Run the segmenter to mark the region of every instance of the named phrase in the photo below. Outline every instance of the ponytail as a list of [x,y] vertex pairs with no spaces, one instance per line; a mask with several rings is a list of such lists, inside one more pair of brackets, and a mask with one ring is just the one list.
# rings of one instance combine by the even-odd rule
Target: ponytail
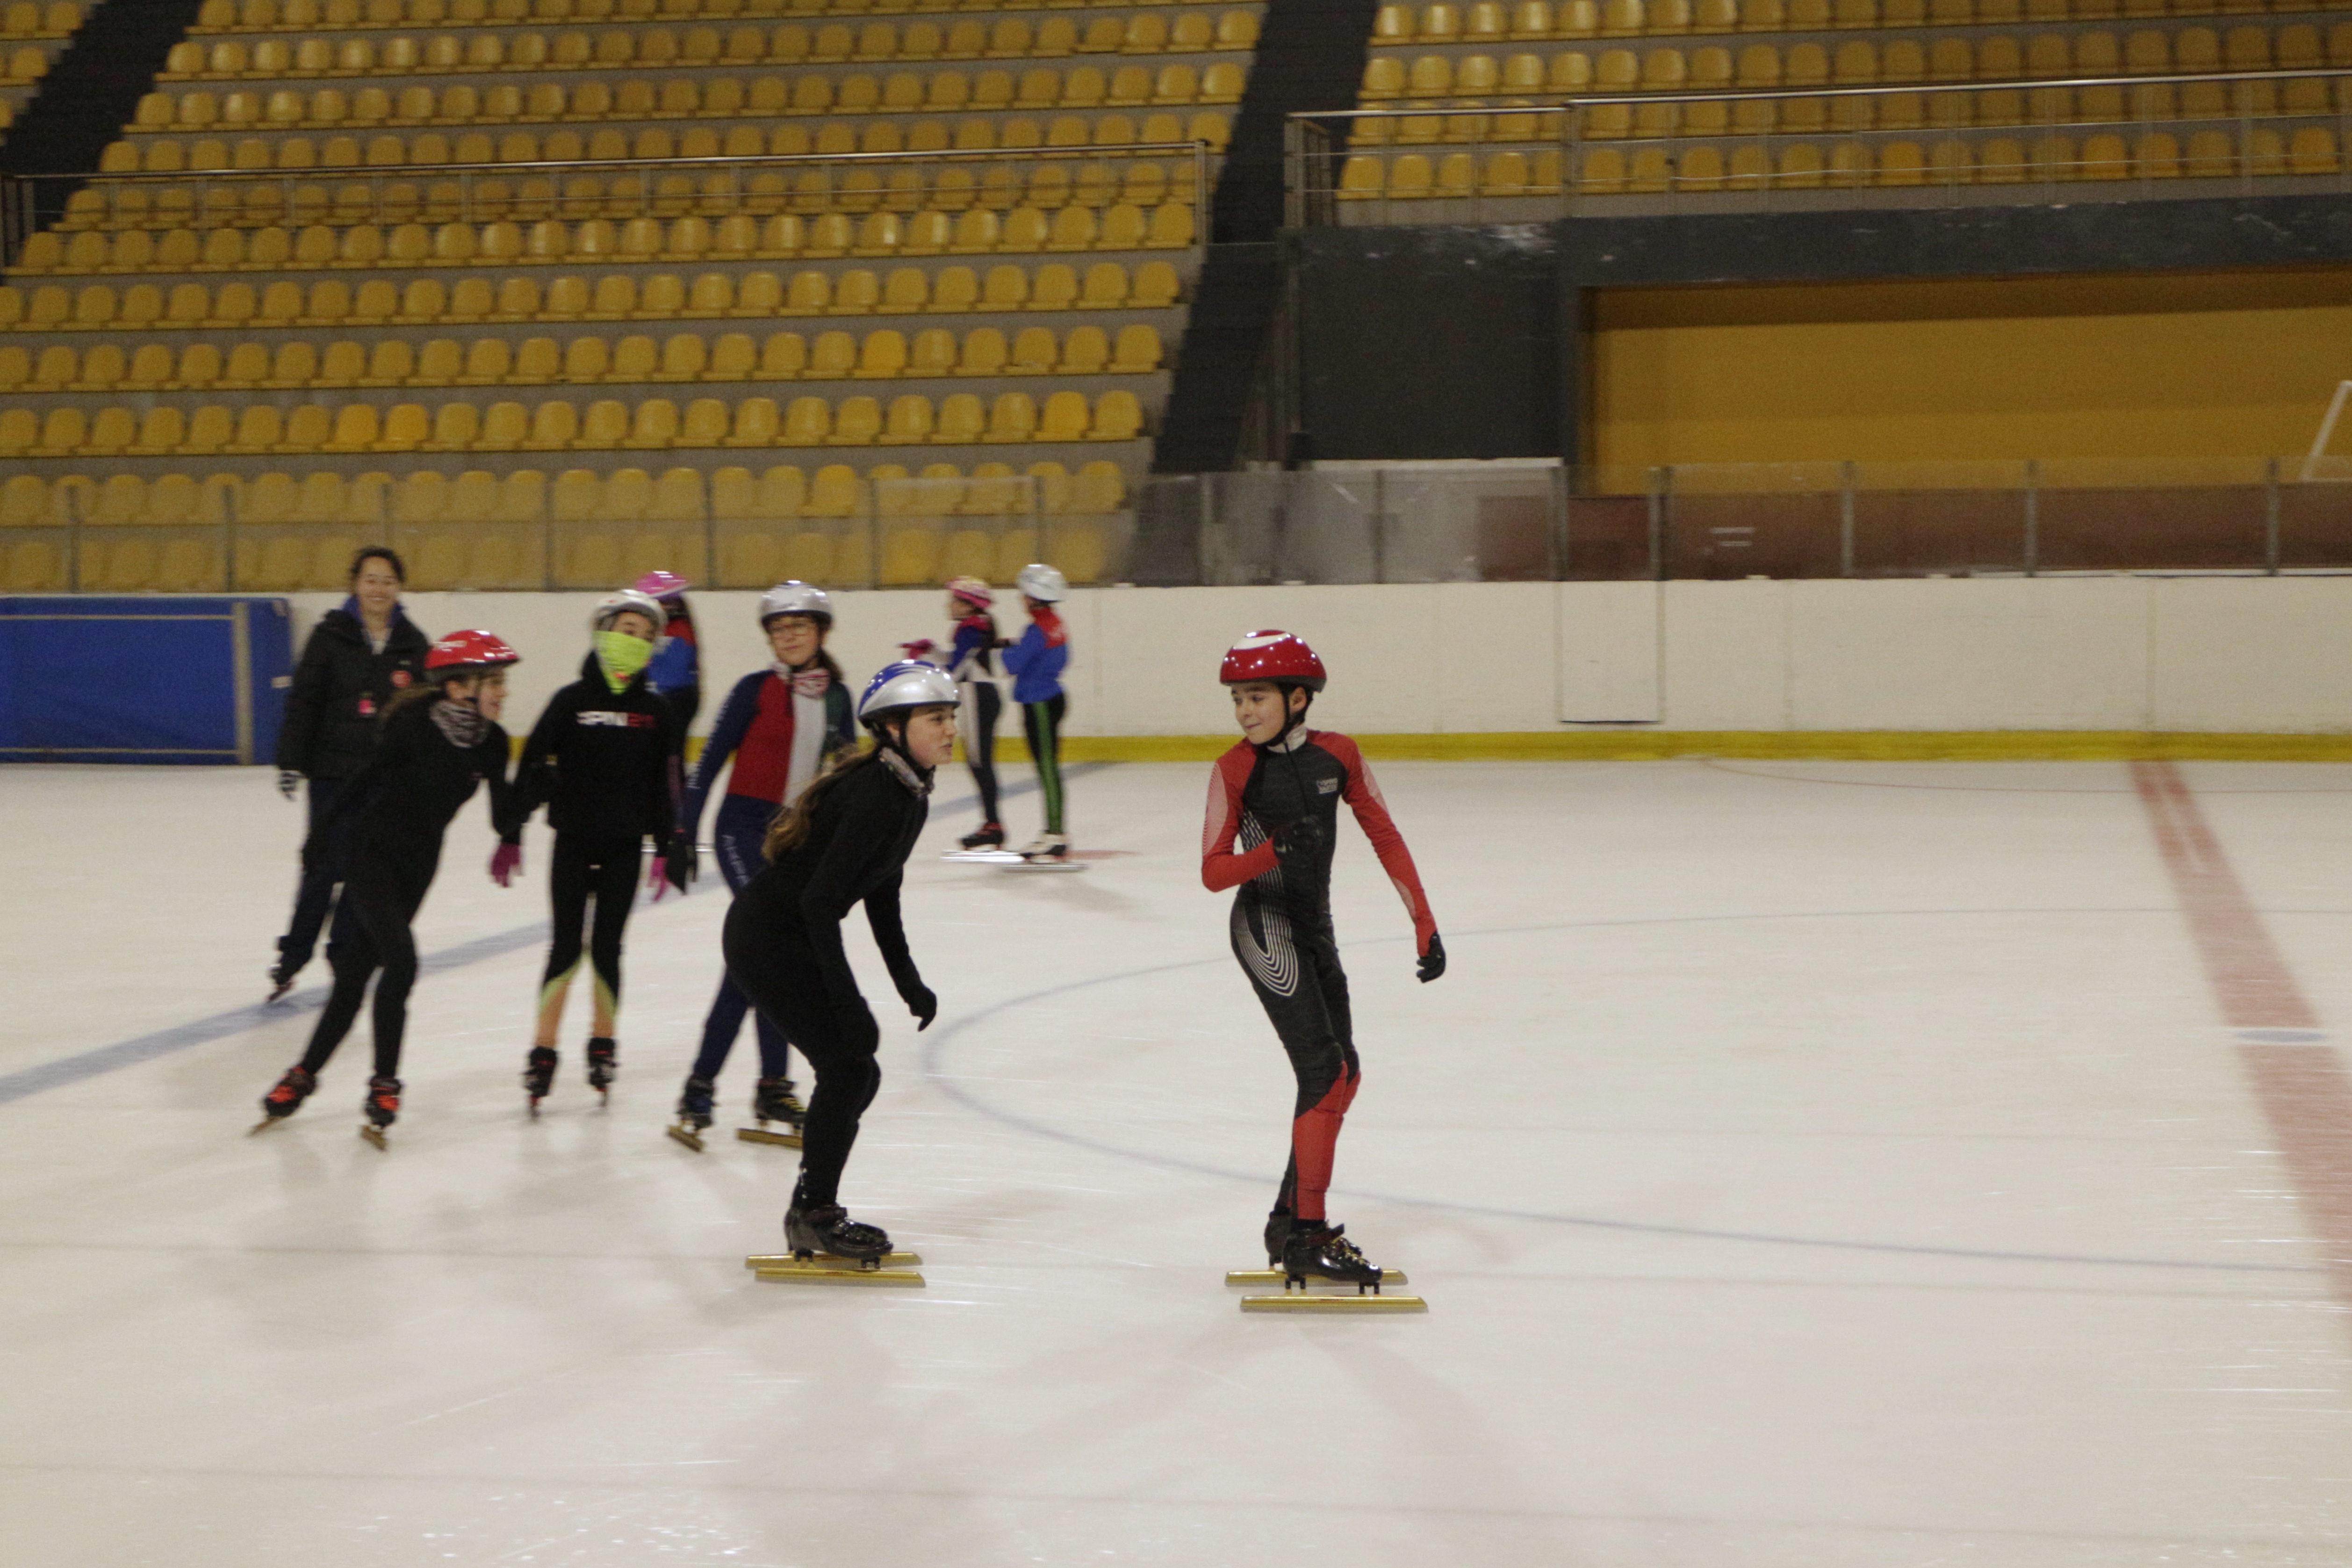
[[809,784],[790,806],[772,820],[762,843],[762,856],[768,862],[775,862],[807,841],[815,812],[825,796],[849,774],[876,763],[880,754],[877,744],[842,750],[817,777]]

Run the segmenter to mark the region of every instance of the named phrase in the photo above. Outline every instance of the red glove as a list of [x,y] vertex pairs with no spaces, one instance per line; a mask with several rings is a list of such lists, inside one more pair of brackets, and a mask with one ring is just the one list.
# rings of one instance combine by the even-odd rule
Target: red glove
[[931,639],[922,638],[899,645],[908,659],[925,660],[937,646]]
[[513,879],[522,869],[522,850],[520,845],[501,842],[494,851],[489,863],[489,876],[501,888],[509,887]]

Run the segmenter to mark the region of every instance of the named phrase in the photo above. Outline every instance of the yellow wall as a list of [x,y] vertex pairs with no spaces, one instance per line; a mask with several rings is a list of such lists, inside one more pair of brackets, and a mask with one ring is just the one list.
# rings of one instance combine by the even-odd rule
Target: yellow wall
[[[1591,458],[1606,467],[1676,463],[2051,458],[2267,457],[2305,451],[2337,381],[2352,377],[2352,269],[2280,272],[1609,290],[1599,294],[1590,368],[1595,418]],[[2333,447],[2352,452],[2352,428]]]

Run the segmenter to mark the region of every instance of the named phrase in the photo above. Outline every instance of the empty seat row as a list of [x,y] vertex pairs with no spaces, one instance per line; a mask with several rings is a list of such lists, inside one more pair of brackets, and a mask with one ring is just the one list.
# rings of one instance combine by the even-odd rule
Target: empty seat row
[[1006,214],[1024,205],[1051,212],[1071,205],[1099,209],[1125,204],[1142,209],[1196,200],[1195,169],[1190,163],[1098,159],[1076,166],[1049,162],[856,164],[731,176],[587,175],[434,182],[345,180],[336,184],[310,181],[99,182],[71,195],[58,232],[193,229],[471,220],[619,219],[648,222],[675,214],[669,245],[731,251],[759,247],[759,216],[771,214],[959,213],[975,206]]
[[693,399],[682,408],[673,400],[571,402],[420,405],[305,405],[288,409],[262,404],[86,410],[77,406],[0,408],[0,459],[220,453],[317,453],[606,450],[824,446],[1127,441],[1141,436],[1144,412],[1132,392],[1107,392],[1092,404],[1077,391],[1053,393],[1042,404],[1024,391],[1001,393],[989,404],[974,394],[950,394],[935,407],[927,395],[852,396],[835,404],[817,396],[796,397],[782,407],[772,398]]
[[1171,202],[1150,212],[1123,203],[1102,211],[1072,205],[1051,215],[1026,205],[1003,215],[978,206],[956,215],[872,213],[858,220],[835,212],[806,222],[791,214],[741,222],[752,231],[747,244],[739,245],[735,221],[631,219],[619,226],[601,218],[574,226],[547,219],[525,227],[511,223],[379,226],[366,223],[341,230],[329,227],[194,230],[41,233],[28,238],[10,275],[170,272],[459,266],[486,262],[551,264],[571,261],[671,261],[1186,248],[1195,240],[1193,207]]
[[[327,29],[338,31],[450,25],[504,26],[526,22],[591,22],[921,14],[957,11],[1034,10],[1055,0],[205,0],[190,32],[196,35]],[[1129,0],[1091,0],[1097,4],[1128,5]],[[1173,0],[1176,4],[1216,3],[1220,0]]]
[[[1665,105],[1592,104],[1580,112],[1579,129],[1584,140],[1676,135],[1819,133],[1826,130],[1851,131],[2210,120],[2255,117],[2332,115],[2352,104],[2352,79],[2313,77],[2281,81],[2202,82],[2097,87],[1927,90],[1848,96],[1761,98]],[[1558,113],[1509,110],[1374,118],[1354,121],[1354,145],[1388,143],[1557,142],[1559,132]]]
[[650,127],[632,134],[619,131],[484,133],[354,136],[223,139],[160,137],[111,142],[101,154],[101,174],[204,172],[213,170],[305,170],[349,166],[549,162],[673,157],[803,157],[812,153],[982,152],[1202,142],[1213,151],[1224,148],[1230,126],[1224,114],[1204,110],[1186,116],[1165,112],[1149,115],[1057,116],[1043,123],[1026,117],[918,121],[905,127],[894,121],[788,122],[767,128],[740,124],[730,129]]
[[[1576,189],[1588,195],[1882,186],[2330,175],[2342,168],[2336,134],[2326,127],[2306,127],[2286,134],[2261,129],[2252,133],[2242,149],[2228,132],[2151,132],[2128,141],[2121,135],[1970,141],[1795,143],[1774,150],[1759,145],[1588,150],[1578,163]],[[1349,159],[1340,180],[1342,200],[1456,200],[1555,195],[1559,190],[1559,154],[1504,153],[1476,162],[1467,153]]]
[[706,65],[811,64],[1065,57],[1076,53],[1167,54],[1251,49],[1257,39],[1257,19],[1251,10],[1229,10],[1222,15],[1145,12],[1079,24],[1066,17],[1048,17],[1034,31],[1024,18],[941,23],[841,25],[691,29],[680,35],[664,27],[632,31],[407,36],[386,38],[188,41],[173,47],[158,81],[430,75],[486,71],[562,70]]
[[55,0],[46,6],[30,0],[14,0],[0,9],[0,39],[34,38],[64,38],[78,30],[82,19],[81,7],[71,0]]
[[417,345],[403,340],[216,343],[52,346],[39,350],[0,345],[0,394],[310,389],[810,380],[866,380],[913,377],[1151,374],[1160,368],[1164,348],[1157,328],[1138,322],[1118,329],[1116,338],[1102,327],[1082,324],[1063,336],[1047,328],[977,328],[961,339],[946,329],[874,331],[863,338],[838,329],[809,338],[788,331],[765,335],[677,333],[658,342],[653,336],[502,339],[433,339]]
[[341,474],[337,472],[137,476],[13,476],[0,486],[0,528],[120,527],[465,522],[485,525],[587,521],[787,521],[803,517],[918,516],[1102,515],[1121,510],[1127,500],[1125,478],[1116,462],[1095,460],[1072,472],[1060,462],[976,464],[969,475],[951,463],[927,464],[911,475],[903,465],[824,465],[813,477],[795,465],[776,465],[758,473],[731,464],[710,472],[681,466],[657,475],[626,467],[605,478],[583,468],[550,475],[528,467],[499,475],[483,471]]
[[2330,7],[2309,0],[1480,0],[1474,4],[1383,5],[1376,14],[1372,41],[1375,47],[1620,37],[2011,25],[2027,22],[2090,21],[2122,17],[2305,12]]
[[1913,39],[1854,40],[1832,47],[1810,41],[1780,48],[1769,44],[1649,50],[1564,51],[1549,58],[1527,52],[1506,57],[1424,55],[1408,62],[1396,54],[1372,57],[1366,68],[1360,96],[1368,105],[1389,100],[1725,89],[1972,81],[2352,67],[2352,22],[2322,32],[2311,24],[2294,24],[2272,32],[2261,26],[2233,27],[2224,39],[2210,27],[2189,26],[2173,33],[2147,28],[2122,38],[2111,32]]
[[49,67],[49,52],[37,46],[26,45],[0,52],[0,87],[25,85],[39,80],[46,76]]
[[1118,262],[1094,262],[1082,274],[1066,263],[1048,263],[1034,271],[1003,263],[981,274],[968,266],[947,266],[933,278],[919,268],[895,268],[886,278],[866,268],[843,271],[748,272],[739,279],[725,274],[580,277],[534,278],[389,280],[251,283],[158,285],[0,288],[0,328],[46,331],[427,325],[814,316],[910,315],[1007,311],[1171,308],[1179,300],[1180,278],[1169,262],[1152,260],[1129,271]]
[[[1236,103],[1245,77],[1237,62],[1218,62],[1203,68],[1180,62],[1159,66],[1048,68],[919,73],[690,78],[627,77],[616,82],[429,86],[220,90],[209,88],[143,94],[126,132],[144,134],[221,128],[289,131],[307,128],[489,124],[826,115],[839,113],[914,114]],[[40,49],[27,47],[15,52],[47,69]]]

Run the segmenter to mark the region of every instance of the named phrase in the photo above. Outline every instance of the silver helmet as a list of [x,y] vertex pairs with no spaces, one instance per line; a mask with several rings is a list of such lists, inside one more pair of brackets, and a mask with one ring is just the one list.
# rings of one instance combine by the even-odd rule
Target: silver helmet
[[668,621],[667,612],[650,595],[633,589],[621,590],[606,595],[598,602],[590,617],[590,629],[595,633],[610,629],[614,622],[623,614],[636,613],[645,616],[653,629],[653,637],[656,638],[661,636]]
[[1016,578],[1016,586],[1027,597],[1047,603],[1060,602],[1067,594],[1067,582],[1062,572],[1045,563],[1031,563],[1021,570]]
[[898,660],[884,667],[871,680],[859,700],[856,717],[869,727],[898,713],[919,707],[938,705],[954,706],[961,700],[955,679],[938,666],[917,660]]
[[776,584],[761,595],[759,609],[759,623],[763,630],[778,616],[792,615],[806,616],[816,621],[820,627],[829,628],[833,622],[833,612],[829,596],[824,591],[797,580]]

